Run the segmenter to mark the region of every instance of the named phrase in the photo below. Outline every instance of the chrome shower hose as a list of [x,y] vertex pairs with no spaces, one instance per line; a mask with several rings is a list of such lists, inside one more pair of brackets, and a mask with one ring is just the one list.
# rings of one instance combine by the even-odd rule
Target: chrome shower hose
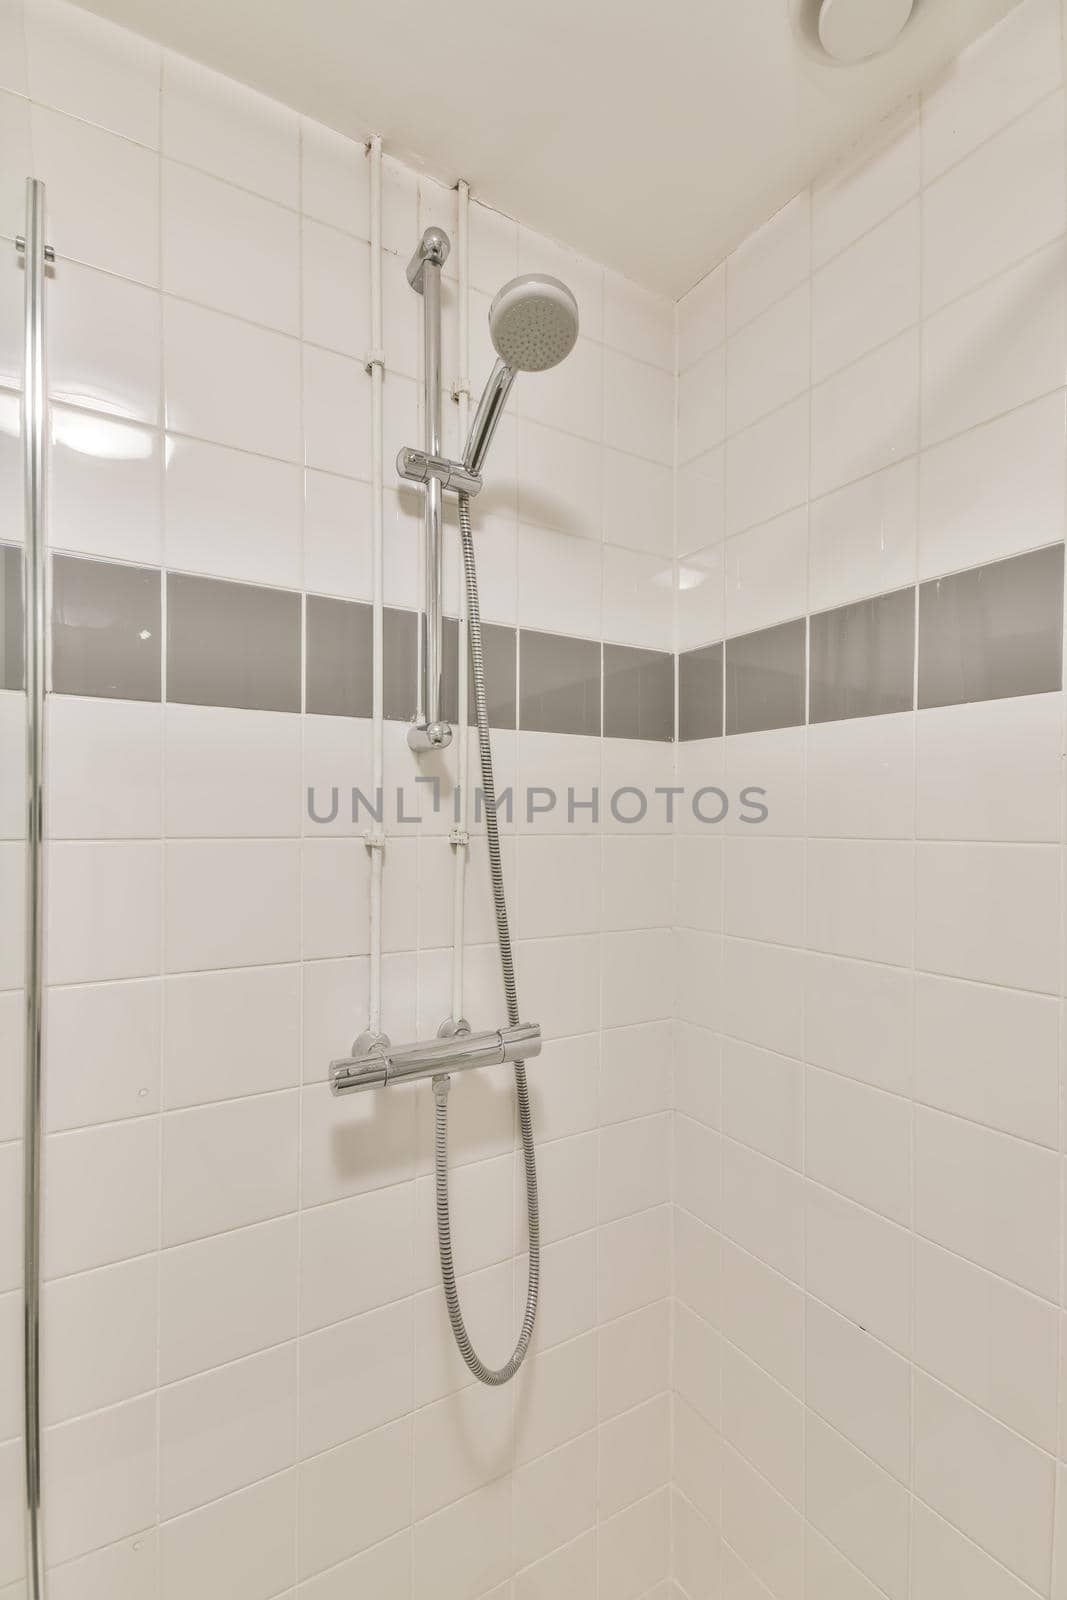
[[[464,1322],[458,1294],[452,1250],[448,1179],[448,1077],[435,1079],[435,1174],[438,1241],[444,1291],[452,1331],[466,1365],[481,1383],[492,1386],[504,1385],[518,1372],[528,1352],[537,1313],[540,1273],[540,1230],[535,1150],[528,1086],[524,1062],[513,1065],[525,1171],[529,1250],[528,1287],[522,1325],[511,1357],[499,1368],[488,1367],[476,1353]],[[488,723],[484,658],[469,499],[467,494],[459,494],[459,519],[467,602],[470,647],[489,861],[499,949],[509,1024],[518,1025],[520,1019],[501,860],[492,757]]]

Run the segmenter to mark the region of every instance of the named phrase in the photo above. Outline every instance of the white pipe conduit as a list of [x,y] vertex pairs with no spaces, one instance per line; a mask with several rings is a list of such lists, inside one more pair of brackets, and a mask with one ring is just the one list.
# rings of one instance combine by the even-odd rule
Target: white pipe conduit
[[[365,363],[371,379],[371,518],[372,552],[372,798],[382,793],[384,728],[383,707],[384,620],[383,599],[383,396],[384,374],[382,272],[382,140],[377,134],[370,140],[367,152],[370,165],[369,206],[370,260],[370,346]],[[375,824],[363,835],[370,854],[370,919],[368,1001],[368,1032],[373,1036],[381,1034],[382,959],[382,890],[385,838],[381,825]]]

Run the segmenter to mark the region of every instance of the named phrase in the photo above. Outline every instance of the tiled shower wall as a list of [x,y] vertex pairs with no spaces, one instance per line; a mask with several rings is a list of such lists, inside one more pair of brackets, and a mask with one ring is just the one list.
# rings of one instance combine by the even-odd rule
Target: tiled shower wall
[[[676,1066],[673,1573],[687,1600],[1020,1600],[1067,1595],[1063,1346],[1062,921],[1064,819],[1062,658],[1065,459],[1065,177],[1060,6],[1027,0],[843,168],[798,196],[680,303],[678,528],[679,782],[721,784],[733,808],[717,831],[687,818],[677,837],[679,1015]],[[766,821],[747,825],[732,803],[745,785],[765,788]]]
[[[48,286],[53,574],[44,1347],[45,1491],[52,1600],[329,1600],[356,1593],[387,1600],[656,1595],[669,1572],[671,841],[666,821],[630,828],[603,814],[517,811],[504,839],[524,1011],[552,1035],[533,1080],[545,1243],[543,1304],[534,1356],[518,1382],[499,1392],[468,1385],[444,1319],[433,1236],[429,1093],[330,1100],[325,1072],[367,1020],[367,851],[348,796],[371,782],[367,684],[370,594],[367,165],[361,146],[57,0],[0,1],[0,487],[5,519],[4,782],[0,1276],[0,1597],[21,1600],[18,1050],[21,694],[17,642],[18,404],[22,280],[14,250],[28,172],[46,180],[56,267]],[[456,359],[455,250],[446,271],[446,377],[484,381],[488,298],[514,272],[542,267],[570,281],[581,303],[582,338],[563,372],[520,382],[476,510],[500,778],[516,790],[671,782],[674,308],[475,203],[471,208],[471,372]],[[403,741],[412,696],[419,500],[396,492],[390,464],[400,443],[416,443],[419,304],[402,270],[423,225],[441,221],[456,239],[455,195],[385,160],[386,697],[385,1028],[396,1039],[432,1033],[449,1011],[452,778],[443,763],[439,813]],[[524,1215],[508,1074],[457,1084],[451,1101],[455,1238],[471,1332],[490,1360],[508,1354],[525,1292]],[[466,1012],[477,1027],[504,1015],[481,836],[471,843]],[[451,547],[447,604],[459,594]]]

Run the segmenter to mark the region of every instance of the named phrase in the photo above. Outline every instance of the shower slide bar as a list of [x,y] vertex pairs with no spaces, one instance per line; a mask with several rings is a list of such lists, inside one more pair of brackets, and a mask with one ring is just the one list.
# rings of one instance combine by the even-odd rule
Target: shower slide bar
[[42,1431],[40,1343],[42,1265],[41,1220],[44,1039],[44,957],[45,867],[44,844],[46,645],[47,636],[45,495],[46,485],[45,275],[56,254],[45,241],[45,185],[37,179],[26,179],[26,232],[15,241],[24,266],[25,334],[22,409],[25,533],[23,569],[27,751],[26,780],[27,825],[26,854],[23,1223],[23,1390],[27,1600],[44,1600],[45,1584],[42,1494]]
[[356,1040],[352,1056],[331,1061],[329,1074],[331,1089],[335,1096],[430,1077],[437,1077],[473,1068],[526,1060],[541,1053],[541,1032],[539,1024],[521,1024],[477,1033],[452,1031],[433,1040],[393,1046],[379,1036],[362,1035]]

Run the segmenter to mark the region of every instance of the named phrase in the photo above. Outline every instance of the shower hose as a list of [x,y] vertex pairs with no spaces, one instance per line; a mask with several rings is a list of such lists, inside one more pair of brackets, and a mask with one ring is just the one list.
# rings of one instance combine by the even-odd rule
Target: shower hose
[[[518,1372],[529,1350],[538,1304],[540,1273],[540,1229],[535,1149],[528,1087],[524,1061],[514,1063],[515,1085],[524,1161],[528,1227],[528,1282],[525,1309],[517,1341],[509,1359],[499,1368],[488,1367],[477,1354],[465,1326],[456,1281],[452,1247],[448,1179],[448,1076],[435,1079],[435,1177],[438,1241],[443,1283],[450,1324],[458,1347],[468,1368],[481,1383],[492,1386],[504,1385]],[[501,859],[492,757],[488,723],[484,658],[469,497],[462,493],[458,496],[460,533],[467,602],[469,636],[490,871],[498,940],[509,1025],[518,1025],[520,1019]]]

